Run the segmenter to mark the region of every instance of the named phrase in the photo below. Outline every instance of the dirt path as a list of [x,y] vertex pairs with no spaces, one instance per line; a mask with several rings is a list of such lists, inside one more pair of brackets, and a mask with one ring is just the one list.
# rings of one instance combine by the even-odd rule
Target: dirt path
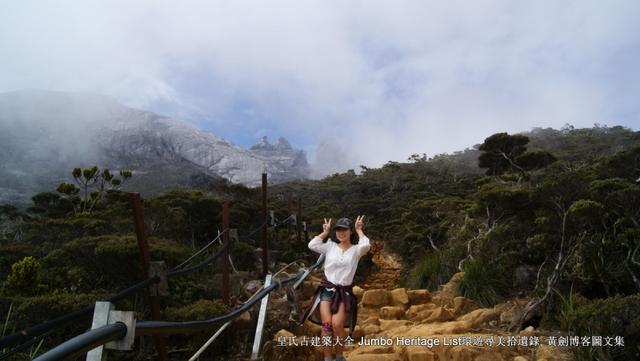
[[393,289],[399,287],[399,282],[401,267],[397,256],[389,252],[384,246],[385,246],[384,242],[377,241],[373,243],[371,251],[373,254],[372,260],[376,267],[371,274],[366,276],[364,282],[360,287],[365,290],[382,288],[383,289]]

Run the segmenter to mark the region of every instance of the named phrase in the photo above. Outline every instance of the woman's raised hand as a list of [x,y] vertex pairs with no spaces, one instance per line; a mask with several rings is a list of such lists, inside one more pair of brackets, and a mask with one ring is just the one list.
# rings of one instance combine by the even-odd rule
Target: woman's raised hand
[[364,227],[364,215],[360,216],[357,216],[355,224],[355,230],[358,232],[363,231]]
[[322,232],[325,236],[325,237],[330,233],[331,227],[331,223],[332,219],[330,217],[329,219],[325,218],[324,217],[323,232]]

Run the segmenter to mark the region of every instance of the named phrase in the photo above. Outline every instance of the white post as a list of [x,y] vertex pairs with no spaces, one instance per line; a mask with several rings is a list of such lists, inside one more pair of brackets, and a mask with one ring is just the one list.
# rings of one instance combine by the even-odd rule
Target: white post
[[[113,310],[114,306],[112,303],[99,301],[95,305],[93,319],[91,329],[95,329],[104,326],[108,325],[110,312]],[[87,354],[86,361],[103,361],[103,356],[104,344],[91,350]]]
[[[260,347],[262,340],[264,325],[267,309],[269,294],[267,294],[261,301],[260,310],[256,330],[251,358],[253,360],[257,359],[260,351]],[[267,274],[266,277],[264,287],[265,289],[270,285],[271,281],[271,274]]]

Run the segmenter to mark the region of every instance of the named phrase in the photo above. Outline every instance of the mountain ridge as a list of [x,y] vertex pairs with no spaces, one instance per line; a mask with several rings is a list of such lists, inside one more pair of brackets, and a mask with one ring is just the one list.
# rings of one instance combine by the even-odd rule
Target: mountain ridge
[[[265,137],[251,149],[244,149],[210,132],[200,129],[182,120],[124,106],[112,98],[93,94],[57,92],[31,90],[0,94],[0,156],[2,163],[0,170],[0,202],[28,201],[30,196],[40,191],[53,189],[59,181],[69,180],[72,167],[96,165],[113,169],[131,169],[135,175],[129,183],[130,189],[145,189],[146,194],[154,194],[173,187],[187,187],[203,185],[206,181],[221,178],[248,186],[260,185],[262,172],[266,170],[272,183],[306,178],[309,172],[305,151],[293,149],[283,137],[272,146]],[[193,177],[203,180],[193,184]]]

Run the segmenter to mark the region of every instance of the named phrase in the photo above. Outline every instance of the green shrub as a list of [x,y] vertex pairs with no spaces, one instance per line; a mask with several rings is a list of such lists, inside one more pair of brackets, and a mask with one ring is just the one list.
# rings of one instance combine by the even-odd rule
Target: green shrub
[[[557,319],[562,330],[574,335],[583,336],[586,334],[576,333],[574,329],[577,319],[577,309],[580,305],[584,305],[587,301],[584,297],[577,293],[571,288],[565,296],[559,290],[554,290],[560,299],[560,307]],[[593,361],[597,348],[591,346],[585,346],[573,347],[571,351],[576,361]]]
[[[220,316],[228,312],[228,307],[221,302],[201,299],[188,305],[179,307],[168,307],[165,311],[165,315],[168,320],[177,321],[183,321],[204,320]],[[185,348],[189,349],[191,354],[200,348],[209,338],[215,330],[215,328],[209,332],[208,331],[184,335],[177,334],[170,337],[171,346]],[[229,327],[222,336],[217,339],[212,345],[210,345],[202,356],[205,359],[213,359],[228,352],[225,348],[225,344],[224,339],[229,337],[233,331],[233,327]]]
[[214,297],[219,296],[220,292],[221,282],[216,283],[214,289],[212,285],[213,282],[209,282],[208,278],[214,278],[215,275],[206,275],[206,280],[201,277],[198,280],[198,275],[188,275],[181,277],[173,278],[169,280],[169,285],[170,293],[165,298],[166,304],[169,306],[178,305],[197,300],[206,297]]
[[15,262],[11,267],[11,271],[4,285],[5,292],[9,294],[19,294],[29,296],[36,294],[40,288],[39,286],[41,270],[40,262],[31,256],[28,256],[19,261]]
[[11,269],[11,267],[14,263],[27,256],[36,254],[35,248],[30,245],[22,243],[16,243],[11,243],[0,245],[0,280],[4,280],[8,275]]
[[48,294],[25,298],[14,298],[14,311],[16,315],[19,315],[17,327],[25,327],[42,322],[44,320],[51,319],[93,304],[97,301],[106,299],[110,295],[102,291],[94,291],[94,292],[83,294],[76,294],[61,292],[55,292]]
[[[619,296],[603,299],[596,299],[576,307],[572,317],[575,333],[579,335],[589,336],[593,335],[614,337],[619,336],[624,337],[625,347],[600,347],[595,349],[596,359],[609,360],[627,360],[640,359],[640,294],[625,297]],[[581,350],[575,350],[578,354]]]
[[446,275],[443,273],[444,269],[440,253],[434,252],[429,254],[416,263],[410,271],[406,283],[407,287],[417,289],[424,289],[426,288],[433,289],[446,281]]
[[[85,237],[69,241],[60,247],[52,251],[42,260],[47,270],[46,280],[51,288],[62,288],[74,285],[81,291],[86,291],[96,288],[107,288],[117,290],[127,287],[141,280],[140,259],[137,242],[134,236],[111,236]],[[149,243],[151,260],[155,261],[164,260],[169,268],[188,257],[189,253],[185,246],[176,242],[160,239],[151,239]],[[69,259],[74,259],[73,267],[69,267]]]
[[494,305],[500,301],[506,293],[508,289],[508,283],[504,275],[504,271],[498,268],[497,264],[490,262],[484,262],[477,259],[475,260],[468,260],[464,265],[464,274],[460,279],[457,286],[461,294],[470,299],[474,300],[487,307]]
[[166,318],[173,321],[205,320],[220,316],[228,312],[228,307],[220,302],[203,299],[197,301],[185,306],[179,307],[168,307],[165,311]]
[[238,242],[233,245],[232,253],[231,257],[235,266],[237,270],[242,271],[251,271],[255,270],[257,259],[254,247],[244,242]]

